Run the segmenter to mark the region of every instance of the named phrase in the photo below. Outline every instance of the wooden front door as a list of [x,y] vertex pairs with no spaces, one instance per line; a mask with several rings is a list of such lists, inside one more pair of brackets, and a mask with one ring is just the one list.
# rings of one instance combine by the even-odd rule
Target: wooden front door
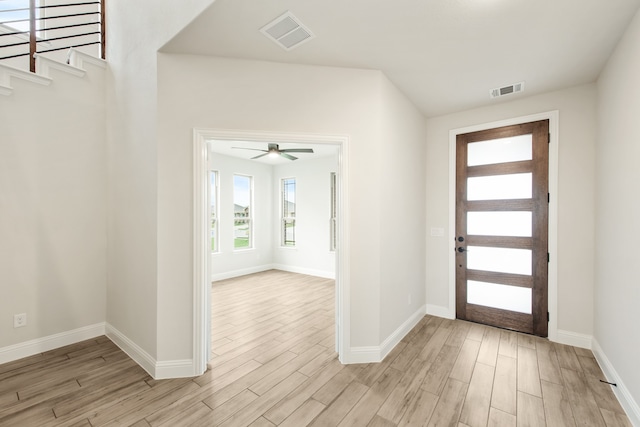
[[549,120],[528,123],[457,135],[456,155],[456,310],[458,318],[546,337],[548,328],[548,303],[547,284],[548,262],[548,182]]

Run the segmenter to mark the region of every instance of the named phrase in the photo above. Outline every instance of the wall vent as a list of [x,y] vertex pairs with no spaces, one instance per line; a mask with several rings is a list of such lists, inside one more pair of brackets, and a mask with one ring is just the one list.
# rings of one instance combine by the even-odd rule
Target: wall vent
[[315,37],[313,33],[301,23],[299,19],[294,16],[291,12],[288,11],[269,23],[259,30],[265,35],[265,36],[287,51],[299,46]]
[[500,97],[511,94],[521,92],[524,90],[524,82],[515,83],[510,85],[498,88],[492,89],[490,92],[490,97],[495,98]]

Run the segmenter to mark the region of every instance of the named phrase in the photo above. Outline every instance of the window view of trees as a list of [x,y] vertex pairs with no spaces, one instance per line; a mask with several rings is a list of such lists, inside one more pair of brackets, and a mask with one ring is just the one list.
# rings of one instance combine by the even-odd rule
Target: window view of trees
[[252,209],[251,205],[252,197],[252,177],[241,175],[234,175],[234,249],[252,248]]
[[285,179],[282,179],[281,183],[282,201],[282,228],[281,232],[282,240],[282,245],[292,247],[296,244],[295,232],[296,192],[296,182],[295,178],[289,178]]

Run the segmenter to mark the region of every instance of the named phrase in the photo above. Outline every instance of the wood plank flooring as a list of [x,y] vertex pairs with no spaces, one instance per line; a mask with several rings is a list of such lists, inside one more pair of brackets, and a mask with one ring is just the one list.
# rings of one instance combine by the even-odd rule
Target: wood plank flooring
[[271,271],[214,283],[212,290],[212,360],[208,372],[198,378],[155,381],[104,336],[0,366],[0,426],[295,426],[431,426],[482,427],[505,426],[631,426],[609,386],[598,381],[604,377],[590,351],[557,344],[538,338],[470,323],[426,316],[381,363],[342,366],[334,353],[334,284],[330,280],[276,271]]

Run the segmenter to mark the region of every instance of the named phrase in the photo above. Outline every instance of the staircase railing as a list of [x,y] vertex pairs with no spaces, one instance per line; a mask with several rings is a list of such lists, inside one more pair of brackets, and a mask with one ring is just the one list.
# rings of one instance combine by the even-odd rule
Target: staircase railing
[[29,71],[36,72],[35,53],[44,54],[67,50],[71,48],[89,49],[93,55],[105,59],[105,0],[84,1],[80,0],[0,0],[0,62],[25,57],[29,57]]

